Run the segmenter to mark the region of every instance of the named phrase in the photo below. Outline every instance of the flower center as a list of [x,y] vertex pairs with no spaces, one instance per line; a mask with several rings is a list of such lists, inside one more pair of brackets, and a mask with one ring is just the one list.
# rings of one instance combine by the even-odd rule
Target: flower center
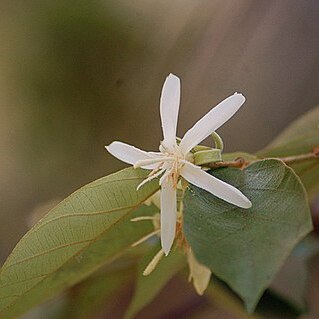
[[173,160],[171,168],[170,167],[168,178],[170,178],[174,187],[176,190],[178,182],[180,174],[180,171],[184,164],[184,163],[180,161],[184,159],[177,155],[175,153],[173,159],[175,160]]
[[167,149],[162,145],[161,144],[160,149],[161,153],[168,159],[164,161],[163,162],[161,166],[161,167],[165,169],[166,171],[164,175],[162,177],[160,183],[162,183],[166,178],[170,179],[172,183],[174,188],[177,188],[178,181],[179,181],[180,172],[186,161],[192,161],[192,157],[193,157],[191,153],[186,154],[186,156],[183,154],[181,149],[177,144],[172,151]]
[[161,156],[154,158],[146,159],[137,161],[134,165],[135,168],[150,165],[156,164],[157,165],[151,172],[148,177],[144,180],[138,185],[137,190],[148,182],[160,176],[161,176],[159,183],[160,185],[168,179],[172,182],[173,187],[176,189],[179,180],[180,172],[185,163],[190,162],[194,163],[194,158],[192,153],[188,152],[185,156],[181,149],[178,145],[175,145],[173,149],[169,149],[162,144],[161,143],[160,148]]

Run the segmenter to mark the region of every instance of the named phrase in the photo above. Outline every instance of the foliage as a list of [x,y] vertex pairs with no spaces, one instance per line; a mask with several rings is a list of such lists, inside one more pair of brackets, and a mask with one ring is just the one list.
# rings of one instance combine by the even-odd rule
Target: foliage
[[312,228],[311,220],[305,192],[294,172],[278,160],[265,160],[254,163],[243,170],[233,168],[213,170],[212,174],[240,189],[253,203],[252,208],[248,210],[242,209],[229,204],[202,190],[193,186],[187,192],[184,199],[184,232],[199,261],[214,270],[214,274],[229,284],[243,299],[249,311],[253,311],[264,290],[269,284],[297,242],[307,234]]
[[[120,287],[135,280],[135,292],[127,309],[126,318],[132,318],[144,307],[155,299],[157,295],[170,279],[186,266],[186,259],[182,252],[175,250],[161,260],[155,270],[148,277],[142,276],[142,271],[158,249],[157,239],[143,246],[141,258],[137,248],[131,248],[132,244],[153,231],[154,227],[150,221],[131,223],[133,217],[152,216],[158,212],[158,207],[142,205],[159,189],[158,180],[154,179],[136,192],[136,188],[147,175],[148,171],[130,168],[102,178],[83,187],[68,197],[52,210],[21,239],[1,269],[0,282],[0,318],[16,318],[35,306],[69,289],[76,289],[77,295],[67,294],[66,308],[62,317],[79,318],[83,315],[93,316],[105,299],[117,294]],[[311,153],[319,144],[319,108],[315,108],[290,126],[267,147],[256,154],[239,153],[223,154],[223,161],[232,161],[241,156],[249,165],[243,169],[231,167],[212,169],[209,173],[241,190],[253,203],[252,208],[246,210],[235,207],[192,185],[188,185],[183,200],[183,232],[188,242],[179,232],[179,242],[185,251],[191,247],[198,261],[211,269],[214,276],[223,281],[242,298],[248,311],[252,312],[265,290],[269,286],[290,253],[298,243],[312,228],[311,217],[306,195],[318,196],[319,182],[319,162],[317,158],[297,162],[284,160],[288,157]],[[208,296],[212,295],[217,301],[220,296],[227,299],[233,293],[217,287],[208,287]],[[130,261],[129,270],[124,270],[114,260],[125,254]],[[238,302],[231,301],[242,318],[246,316]],[[106,264],[114,267],[113,271],[100,271],[101,267]],[[84,302],[88,297],[93,303]],[[78,304],[80,308],[69,310]]]
[[[288,127],[269,145],[263,150],[257,154],[264,157],[281,157],[308,153],[319,147],[319,105],[294,122]],[[311,195],[318,194],[319,188],[319,163],[318,159],[314,159],[303,162],[291,164],[291,166],[301,179],[304,185],[310,194]]]
[[[136,187],[146,175],[145,171],[130,169],[126,169],[119,172],[100,179],[80,189],[63,201],[48,214],[23,237],[7,260],[1,270],[0,303],[0,309],[1,317],[14,317],[40,302],[81,280],[105,262],[109,262],[124,252],[134,242],[149,231],[148,225],[141,224],[139,228],[128,220],[133,216],[126,216],[138,208],[158,187],[156,183],[151,183],[145,186],[140,192],[136,192]],[[137,210],[136,214],[144,215],[155,210],[151,207],[143,207],[141,211]]]

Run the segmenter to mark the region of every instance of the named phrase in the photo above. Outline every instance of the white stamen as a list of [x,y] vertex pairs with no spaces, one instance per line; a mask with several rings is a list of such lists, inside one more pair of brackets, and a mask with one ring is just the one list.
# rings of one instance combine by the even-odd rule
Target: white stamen
[[156,230],[152,232],[141,238],[137,241],[132,244],[131,247],[134,247],[146,241],[153,236],[160,233],[160,230]]
[[139,217],[133,218],[129,221],[135,222],[147,220],[153,220],[157,218],[158,217],[150,216],[141,216]]
[[163,185],[162,184],[167,177],[171,174],[171,172],[168,168],[166,171],[160,179],[159,181],[159,185]]
[[158,152],[154,152],[151,151],[147,153],[155,157],[159,157],[161,156],[164,157],[168,155],[163,153]]
[[156,178],[160,175],[166,170],[164,169],[162,169],[156,173],[152,175],[151,176],[152,172],[149,176],[149,177],[142,181],[137,187],[137,191],[144,185],[148,182]]
[[152,164],[159,163],[157,162],[171,161],[173,160],[172,157],[160,157],[162,158],[147,159],[143,160],[139,160],[134,164],[134,168],[136,168],[146,166]]
[[147,276],[151,274],[154,270],[157,265],[164,255],[164,251],[161,249],[153,258],[146,268],[145,269],[143,273],[144,276]]

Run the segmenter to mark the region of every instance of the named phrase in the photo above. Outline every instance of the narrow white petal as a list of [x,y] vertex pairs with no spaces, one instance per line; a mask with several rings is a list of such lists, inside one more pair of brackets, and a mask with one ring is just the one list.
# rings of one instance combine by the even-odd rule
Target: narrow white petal
[[241,94],[236,93],[221,102],[210,111],[202,118],[190,129],[186,133],[182,139],[180,146],[185,155],[188,152],[221,126],[227,121],[235,114],[245,101],[245,97]]
[[[155,152],[151,155],[147,152],[141,150],[135,147],[128,144],[116,141],[109,144],[111,145],[105,146],[105,147],[107,151],[115,157],[126,163],[133,165],[138,161],[154,159],[155,157]],[[152,164],[141,166],[143,168],[148,169],[152,169],[156,168],[157,164],[158,163],[152,163]]]
[[163,181],[166,181],[168,177],[171,173],[170,174],[170,170],[166,170],[165,172],[161,177],[159,181],[159,185],[163,185],[161,184],[165,182]]
[[156,230],[144,236],[132,244],[131,243],[131,247],[133,247],[137,246],[146,241],[150,238],[154,236],[155,235],[160,233],[160,230]]
[[211,274],[211,270],[207,267],[204,265],[199,263],[196,259],[191,249],[188,250],[187,256],[189,267],[190,272],[189,277],[189,281],[193,280],[193,284],[196,291],[199,295],[203,295],[204,292],[208,286],[208,285],[210,281]]
[[161,242],[162,248],[166,255],[168,255],[172,245],[175,237],[176,221],[177,208],[176,201],[176,190],[169,179],[167,179],[162,183],[161,190]]
[[176,143],[176,133],[178,114],[180,102],[180,79],[176,76],[172,74],[169,74],[166,79],[163,86],[160,101],[160,111],[163,133],[164,138],[163,145],[168,148],[173,148]]
[[199,167],[189,163],[184,165],[182,169],[181,174],[187,181],[194,185],[203,189],[224,200],[239,207],[244,208],[250,208],[252,205],[248,198],[232,185],[226,183],[207,173]]

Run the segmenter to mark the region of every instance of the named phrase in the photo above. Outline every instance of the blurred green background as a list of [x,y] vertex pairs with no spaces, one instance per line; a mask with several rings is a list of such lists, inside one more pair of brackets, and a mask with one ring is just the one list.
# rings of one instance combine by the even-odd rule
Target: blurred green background
[[168,72],[176,73],[182,80],[182,100],[178,131],[180,136],[199,118],[221,100],[236,91],[244,93],[247,98],[246,106],[220,130],[226,145],[226,151],[244,150],[253,152],[262,148],[290,122],[319,103],[319,2],[315,0],[300,1],[296,0],[201,0],[139,0],[15,1],[2,0],[0,6],[0,164],[1,217],[0,230],[0,256],[3,261],[20,237],[25,233],[35,216],[46,212],[53,204],[84,184],[126,166],[106,153],[104,146],[115,139],[127,142],[147,150],[156,150],[162,137],[159,116],[159,98],[163,82]]

